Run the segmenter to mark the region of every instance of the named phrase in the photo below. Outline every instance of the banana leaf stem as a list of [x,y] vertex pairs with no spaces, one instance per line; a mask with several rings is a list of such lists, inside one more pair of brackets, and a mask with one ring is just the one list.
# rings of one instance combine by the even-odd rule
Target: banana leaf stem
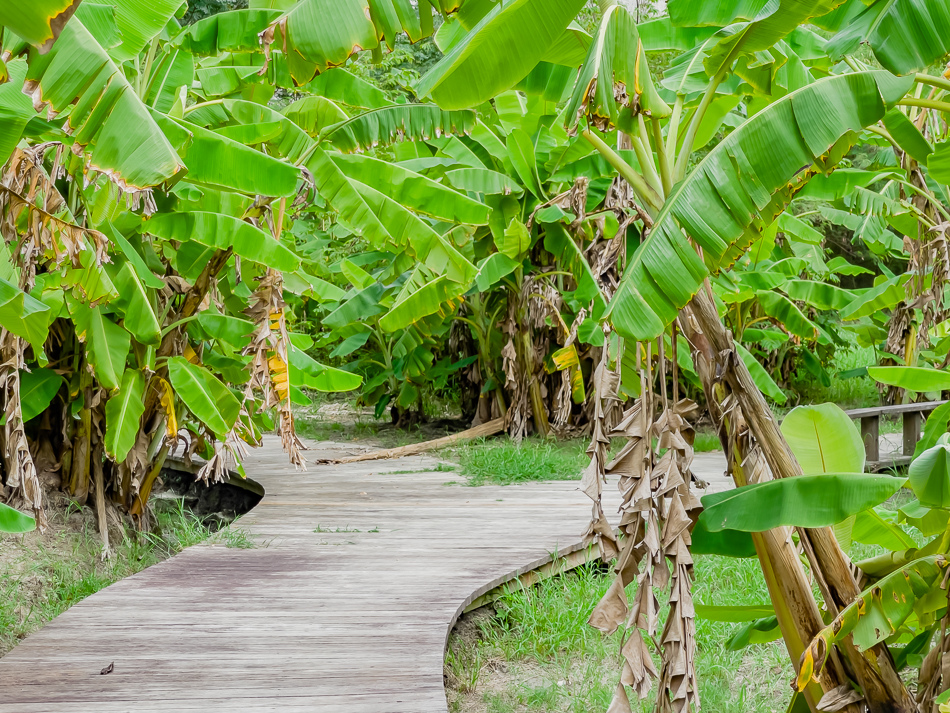
[[939,88],[950,92],[950,80],[942,77],[937,77],[921,73],[917,73],[915,76],[915,82]]
[[663,201],[659,195],[647,182],[642,176],[638,173],[599,137],[585,129],[582,134],[630,185],[654,216],[661,210]]
[[922,107],[944,112],[950,112],[950,103],[937,100],[921,98],[905,98],[897,103],[898,106],[907,106]]

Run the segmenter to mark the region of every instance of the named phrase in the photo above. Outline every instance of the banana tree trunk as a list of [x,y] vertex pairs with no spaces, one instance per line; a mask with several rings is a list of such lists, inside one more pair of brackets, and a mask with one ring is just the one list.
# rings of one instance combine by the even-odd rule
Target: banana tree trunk
[[[734,348],[731,335],[721,323],[713,301],[702,288],[683,313],[684,321],[690,323],[691,331],[701,332],[708,345],[708,355],[714,359],[717,369],[703,369],[700,374],[705,392],[715,394],[715,385],[725,382],[733,401],[748,424],[750,432],[773,478],[798,477],[802,472],[763,396]],[[845,663],[863,691],[868,708],[872,713],[912,713],[918,709],[914,700],[900,679],[887,648],[882,644],[862,653],[851,644],[850,639],[842,648]],[[814,575],[824,595],[826,606],[834,617],[859,596],[860,590],[851,570],[850,562],[838,544],[831,528],[799,529],[800,540]]]

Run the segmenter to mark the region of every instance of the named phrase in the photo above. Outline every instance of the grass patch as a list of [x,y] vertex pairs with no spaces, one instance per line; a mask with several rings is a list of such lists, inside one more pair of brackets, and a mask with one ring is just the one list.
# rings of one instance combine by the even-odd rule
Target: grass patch
[[856,408],[871,407],[880,405],[880,395],[875,381],[866,375],[842,378],[841,374],[878,364],[877,355],[873,347],[864,348],[854,345],[849,349],[838,348],[831,364],[826,367],[831,382],[829,386],[824,386],[813,376],[802,369],[800,373],[791,379],[790,387],[797,393],[801,404],[835,403],[845,410]]
[[[494,615],[488,608],[474,612],[461,621],[450,639],[446,662],[450,710],[454,713],[487,713],[542,712],[601,713],[608,708],[619,674],[620,633],[606,638],[585,622],[612,580],[610,572],[602,566],[590,564],[532,587],[508,592],[495,605]],[[698,620],[697,625],[698,661],[701,699],[704,710],[761,713],[786,710],[792,669],[782,642],[756,645],[735,652],[724,646],[736,625]],[[695,602],[709,604],[743,604],[768,602],[767,590],[756,560],[737,560],[699,556],[696,563]],[[635,711],[653,711],[653,698],[633,706]]]
[[[590,461],[586,451],[590,441],[586,439],[576,439],[557,441],[549,439],[529,438],[519,443],[505,438],[495,439],[480,439],[454,448],[449,451],[453,460],[459,461],[459,473],[467,479],[469,485],[507,485],[532,481],[577,480]],[[720,447],[718,436],[712,432],[698,431],[694,445],[697,452],[718,451]],[[611,450],[615,455],[625,443],[625,439],[614,439]]]
[[178,553],[187,547],[206,541],[235,548],[254,548],[255,544],[246,533],[232,524],[214,533],[179,502],[155,501],[156,515],[161,532],[137,532],[127,527],[120,535],[117,527],[109,528],[113,557],[103,562],[101,558],[101,543],[92,510],[64,502],[62,507],[49,509],[50,528],[44,533],[35,532],[19,536],[8,535],[0,537],[0,655],[5,654],[21,640],[81,600],[118,581]]
[[496,440],[477,440],[453,449],[453,456],[460,464],[460,474],[466,478],[469,485],[476,486],[489,484],[504,485],[535,481],[564,480],[577,480],[590,459],[586,454],[587,442],[577,439],[566,441],[554,441],[531,438],[518,443],[505,438]]

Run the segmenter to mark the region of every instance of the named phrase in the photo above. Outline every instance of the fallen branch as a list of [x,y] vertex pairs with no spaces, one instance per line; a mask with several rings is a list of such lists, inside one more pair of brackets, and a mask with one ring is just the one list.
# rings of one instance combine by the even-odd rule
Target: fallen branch
[[501,432],[505,429],[505,418],[498,418],[459,433],[430,441],[409,445],[397,448],[374,451],[369,453],[337,459],[328,459],[316,461],[321,464],[343,464],[367,461],[400,458],[440,449],[473,439],[491,436]]

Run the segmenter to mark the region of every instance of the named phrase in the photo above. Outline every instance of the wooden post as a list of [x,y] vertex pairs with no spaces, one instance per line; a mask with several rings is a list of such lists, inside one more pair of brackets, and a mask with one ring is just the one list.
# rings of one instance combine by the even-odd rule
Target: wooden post
[[921,434],[921,416],[920,412],[907,412],[903,414],[903,454],[906,456],[913,456],[916,446]]
[[879,415],[861,417],[861,434],[866,453],[866,460],[869,462],[876,462],[880,460],[879,443]]

